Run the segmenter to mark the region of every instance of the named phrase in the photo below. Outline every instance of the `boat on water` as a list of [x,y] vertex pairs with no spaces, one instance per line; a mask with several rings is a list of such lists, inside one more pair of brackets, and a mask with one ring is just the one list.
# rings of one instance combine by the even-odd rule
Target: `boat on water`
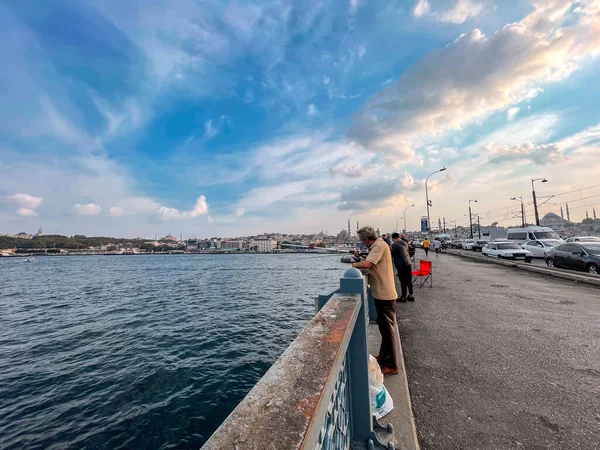
[[25,262],[31,262],[35,261],[35,258],[31,257],[33,258],[27,258],[26,257]]
[[353,263],[354,261],[354,256],[352,255],[345,255],[340,258],[340,261],[343,263]]

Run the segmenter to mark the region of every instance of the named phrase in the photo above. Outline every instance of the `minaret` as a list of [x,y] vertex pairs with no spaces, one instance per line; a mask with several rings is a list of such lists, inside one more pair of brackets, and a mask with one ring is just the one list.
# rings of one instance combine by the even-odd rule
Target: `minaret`
[[564,220],[564,215],[563,208],[561,205],[560,211],[560,215],[563,220]]
[[357,232],[359,229],[359,223],[357,220]]
[[594,207],[593,210],[593,216],[594,220],[597,220],[597,217],[596,212]]
[[566,205],[566,209],[567,221],[570,222],[571,222],[570,217],[570,212],[569,207],[567,202]]
[[351,229],[350,220],[348,217],[348,235],[351,236]]
[[589,214],[587,209],[586,212],[586,218],[589,219]]

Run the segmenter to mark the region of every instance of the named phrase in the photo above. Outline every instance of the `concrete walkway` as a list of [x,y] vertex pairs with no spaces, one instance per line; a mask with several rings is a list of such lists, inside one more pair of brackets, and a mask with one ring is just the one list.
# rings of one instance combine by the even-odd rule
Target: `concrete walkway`
[[[484,264],[445,254],[438,256],[430,254],[434,270],[434,288],[416,289],[417,302],[398,304],[398,317],[406,368],[419,440],[423,449],[490,449],[600,449],[600,288],[489,264]],[[420,250],[416,257],[425,257]]]

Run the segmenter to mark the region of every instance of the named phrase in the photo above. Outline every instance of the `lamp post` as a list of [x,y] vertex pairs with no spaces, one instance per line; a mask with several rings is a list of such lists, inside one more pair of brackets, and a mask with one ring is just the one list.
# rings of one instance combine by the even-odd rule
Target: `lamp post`
[[525,228],[525,215],[524,208],[523,197],[521,196],[519,197],[512,197],[511,200],[520,201],[521,205],[521,213],[522,223],[522,227]]
[[539,219],[539,215],[537,205],[536,192],[535,194],[534,182],[536,181],[540,181],[544,183],[548,182],[548,180],[544,178],[536,178],[531,180],[532,186],[532,192],[534,208],[535,213],[536,225],[539,226],[540,224]]
[[427,213],[427,218],[428,224],[427,222],[428,229],[427,231],[429,232],[431,228],[430,225],[430,212],[429,207],[430,209],[430,203],[428,197],[428,179],[433,175],[440,172],[447,170],[445,166],[443,168],[434,172],[433,172],[427,176],[425,185],[426,189],[426,193]]
[[473,232],[472,219],[471,202],[477,202],[477,200],[469,200],[469,213],[470,231],[470,238],[473,239]]
[[403,217],[399,218],[396,221],[394,229],[396,233],[398,230],[398,224],[399,220],[403,219],[401,218]]
[[455,221],[450,221],[450,224],[454,224],[455,232],[455,238],[459,237],[457,235],[457,222]]
[[415,206],[413,203],[412,205],[408,206],[404,209],[404,213],[403,217],[404,221],[404,228],[403,232],[406,233],[407,228],[406,223],[406,213],[407,209],[408,209]]

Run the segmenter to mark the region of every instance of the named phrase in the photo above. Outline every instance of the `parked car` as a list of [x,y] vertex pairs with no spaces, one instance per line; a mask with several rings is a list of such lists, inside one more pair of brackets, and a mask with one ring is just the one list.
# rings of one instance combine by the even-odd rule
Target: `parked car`
[[486,256],[497,257],[501,259],[512,259],[517,260],[521,259],[528,263],[532,261],[533,255],[531,252],[520,247],[517,243],[511,242],[490,242],[483,248],[482,253]]
[[535,258],[544,258],[545,254],[548,250],[557,246],[561,244],[561,241],[553,240],[532,240],[534,241],[529,241],[522,245],[522,248],[531,252]]
[[566,243],[575,242],[600,242],[600,237],[588,236],[582,236],[578,237],[571,237],[565,240]]
[[575,270],[585,271],[592,274],[600,274],[600,242],[580,242],[578,243],[565,243],[553,248],[546,252],[545,262],[548,267],[556,267]]
[[457,239],[453,241],[452,241],[450,245],[450,248],[461,249],[462,247],[463,240],[461,239]]
[[472,250],[481,252],[484,246],[485,247],[488,243],[490,241],[485,240],[477,240],[472,246]]
[[472,250],[472,247],[475,242],[475,240],[471,239],[466,239],[468,240],[464,240],[462,244],[462,249],[465,250]]

